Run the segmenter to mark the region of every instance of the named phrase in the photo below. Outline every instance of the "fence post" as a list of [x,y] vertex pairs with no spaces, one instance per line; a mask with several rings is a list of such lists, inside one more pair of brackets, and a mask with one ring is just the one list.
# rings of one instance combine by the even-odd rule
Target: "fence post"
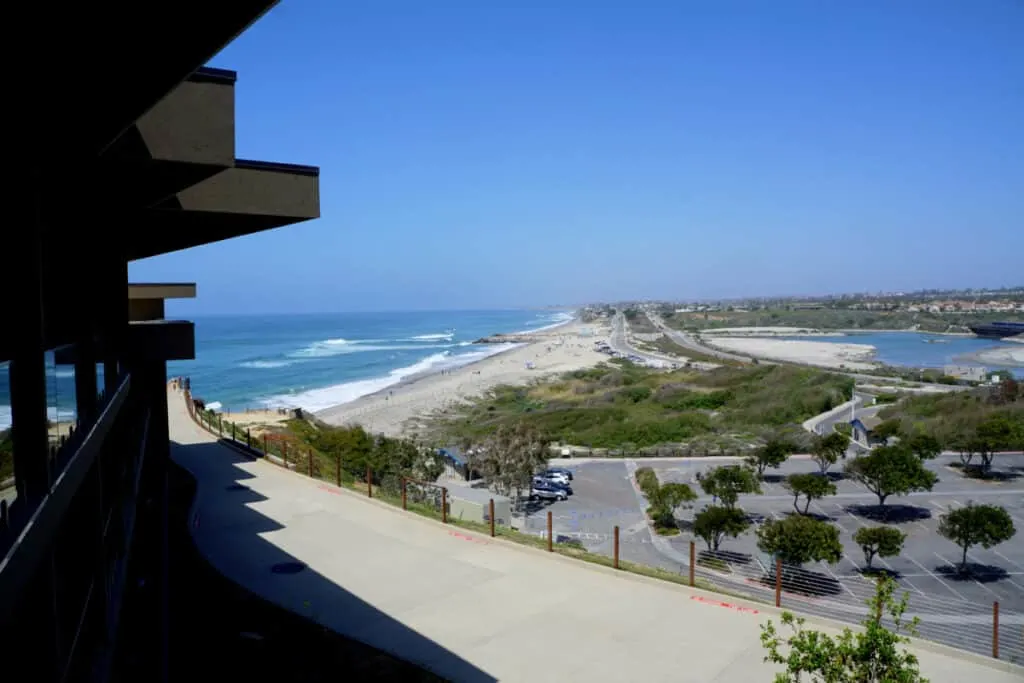
[[999,601],[993,601],[993,616],[992,639],[992,657],[998,659],[999,657]]
[[613,547],[614,551],[613,558],[613,565],[615,569],[619,569],[620,547],[620,530],[618,524],[614,528],[614,534]]
[[250,450],[252,448],[251,433],[250,428],[246,427],[246,440],[247,446]]
[[489,509],[490,531],[491,538],[495,537],[495,520],[494,501],[492,497],[489,501]]
[[775,593],[775,607],[781,607],[782,577],[782,565],[781,558],[776,558],[776,564],[775,568],[776,572]]
[[[282,454],[283,459],[287,468],[287,442],[282,440],[281,442]],[[296,458],[296,465],[298,464]]]
[[[401,479],[401,496],[402,506],[403,510],[407,510],[407,487],[406,478],[403,476]],[[339,462],[340,464],[340,457]]]
[[267,435],[265,432],[262,439],[263,443],[263,450],[264,456],[269,456],[269,453],[267,443]]
[[336,458],[336,484],[339,488],[341,485],[341,458],[339,454]]
[[314,476],[313,467],[313,454],[312,450],[309,450],[308,455],[309,460],[308,461],[308,476],[312,478]]
[[447,522],[447,488],[442,486],[442,522],[446,524]]
[[366,474],[367,488],[367,493],[369,498],[372,498],[372,471],[370,467],[371,466],[367,466]]
[[695,543],[692,539],[689,543],[689,587],[695,587]]
[[548,509],[547,514],[547,550],[551,553],[553,550],[553,543],[552,520],[552,511]]
[[223,435],[223,419],[221,415],[218,415],[218,435],[222,437]]

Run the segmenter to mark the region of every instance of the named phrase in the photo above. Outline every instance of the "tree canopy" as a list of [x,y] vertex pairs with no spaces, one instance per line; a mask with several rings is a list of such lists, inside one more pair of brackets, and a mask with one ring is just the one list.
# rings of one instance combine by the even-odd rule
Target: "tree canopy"
[[966,506],[949,512],[940,517],[938,533],[962,548],[960,571],[967,571],[967,552],[972,546],[979,545],[986,549],[1006,541],[1013,537],[1016,532],[1012,517],[1001,507],[987,504],[977,505],[971,503]]
[[823,474],[827,472],[829,468],[837,462],[840,457],[844,456],[849,445],[849,437],[839,432],[833,431],[824,436],[816,436],[811,444],[810,455]]
[[758,548],[763,552],[771,554],[781,559],[784,564],[799,565],[812,561],[838,562],[843,557],[839,529],[832,524],[801,515],[794,515],[781,520],[768,520],[757,529]]
[[763,476],[766,468],[779,468],[794,451],[792,443],[775,438],[771,438],[762,446],[756,449],[753,454],[746,458],[746,463],[756,471],[759,478]]
[[726,507],[731,508],[735,506],[740,494],[761,494],[759,479],[754,470],[747,467],[731,466],[714,467],[702,478],[701,483],[702,488],[706,494],[715,497]]
[[[828,495],[835,495],[837,488],[826,476],[815,473],[790,474],[782,484],[794,497],[793,507],[798,513],[806,515],[813,500],[820,499]],[[803,496],[806,500],[802,511],[798,506],[799,499]]]
[[892,495],[903,495],[915,491],[930,491],[937,481],[937,476],[925,467],[920,460],[904,443],[887,446],[878,446],[871,453],[855,458],[845,466],[846,475],[864,485],[878,497],[879,505],[884,506],[887,498]]
[[879,526],[877,527],[861,527],[854,535],[853,539],[860,547],[865,557],[865,563],[866,569],[871,570],[874,556],[885,557],[895,556],[900,554],[906,535],[893,527]]
[[[855,633],[848,627],[837,637],[805,628],[805,619],[794,617],[793,613],[783,612],[781,623],[793,631],[788,638],[781,637],[771,621],[762,626],[761,642],[767,653],[765,661],[785,666],[785,671],[775,676],[776,683],[800,683],[809,674],[812,680],[832,683],[928,683],[920,674],[918,658],[904,648],[911,641],[900,632],[904,630],[916,636],[917,618],[905,626],[903,618],[909,600],[906,593],[899,601],[894,597],[895,583],[892,579],[884,578],[878,581],[874,598],[866,602],[871,606],[863,628]],[[887,613],[895,626],[888,630],[880,617]]]
[[735,538],[741,534],[749,527],[750,523],[742,510],[723,506],[709,505],[695,515],[693,526],[693,533],[707,544],[709,550],[717,552],[725,536]]

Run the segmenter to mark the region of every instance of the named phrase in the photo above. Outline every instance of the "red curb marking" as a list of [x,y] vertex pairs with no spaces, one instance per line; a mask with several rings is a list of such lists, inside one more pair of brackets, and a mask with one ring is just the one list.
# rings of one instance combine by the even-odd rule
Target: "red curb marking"
[[323,485],[318,485],[318,488],[329,493],[336,495],[340,495],[340,491],[334,488]]
[[691,596],[691,600],[696,600],[700,602],[736,610],[740,612],[745,612],[755,614],[759,614],[759,610],[752,608],[742,606],[707,598],[703,596]]
[[454,537],[473,542],[484,544],[488,544],[491,542],[481,539],[479,539],[469,535],[453,531],[449,531],[449,535]]

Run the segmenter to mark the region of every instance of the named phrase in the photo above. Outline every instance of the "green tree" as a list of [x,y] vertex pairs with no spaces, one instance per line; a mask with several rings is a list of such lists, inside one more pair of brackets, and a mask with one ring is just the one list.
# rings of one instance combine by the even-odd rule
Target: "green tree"
[[701,481],[702,488],[706,494],[717,498],[725,507],[733,508],[738,500],[740,494],[761,494],[759,479],[754,470],[747,467],[731,466],[714,467],[705,475]]
[[1016,442],[1018,426],[1006,415],[999,414],[990,416],[981,422],[976,428],[972,442],[982,461],[982,469],[986,471],[990,469],[994,456],[999,451],[1012,449]]
[[724,537],[727,536],[735,538],[741,534],[749,527],[750,523],[742,510],[721,506],[711,505],[706,507],[695,515],[693,526],[693,531],[695,535],[705,541],[709,550],[717,552]]
[[890,446],[879,446],[870,453],[853,459],[845,468],[846,475],[864,485],[879,498],[879,506],[884,506],[887,498],[892,495],[903,495],[915,491],[931,491],[938,477],[923,465],[922,461],[902,443]]
[[781,520],[768,520],[757,529],[757,543],[760,550],[780,558],[784,564],[799,565],[812,561],[839,562],[843,552],[838,528],[831,524],[801,515],[794,515]]
[[841,433],[834,431],[825,436],[815,436],[810,449],[811,458],[818,466],[821,473],[825,474],[831,466],[835,464],[841,456],[845,456],[846,450],[849,444],[849,438]]
[[782,465],[793,451],[792,444],[775,438],[768,440],[764,445],[756,449],[754,453],[746,458],[746,462],[751,468],[755,469],[759,478],[763,477],[765,471],[768,467],[777,468]]
[[941,444],[937,438],[925,432],[917,432],[906,438],[906,445],[920,460],[932,460],[940,454],[942,449]]
[[697,495],[687,484],[673,482],[661,483],[653,469],[647,467],[638,469],[634,475],[640,488],[648,502],[647,514],[659,529],[676,529],[674,510],[681,505],[696,499]]
[[872,431],[872,435],[878,439],[884,441],[891,437],[896,437],[901,436],[902,428],[900,419],[891,418],[880,422]]
[[884,557],[897,556],[901,551],[905,536],[900,530],[891,527],[879,526],[877,527],[861,527],[854,535],[853,539],[860,546],[865,557],[866,569],[871,570],[874,556]]
[[962,548],[961,573],[967,570],[967,551],[975,545],[980,545],[986,549],[1009,540],[1016,532],[1012,518],[1002,507],[987,504],[977,505],[971,503],[966,506],[942,515],[938,527],[938,533]]
[[[855,633],[848,627],[837,637],[805,628],[805,619],[796,617],[790,612],[783,612],[781,623],[794,632],[787,638],[780,636],[772,621],[762,625],[761,642],[766,652],[765,661],[784,666],[786,671],[776,674],[775,683],[800,683],[808,675],[814,680],[832,683],[928,683],[920,673],[918,657],[905,649],[911,640],[900,632],[904,630],[916,636],[917,618],[905,626],[903,618],[907,607],[908,593],[898,600],[894,597],[895,581],[885,577],[878,581],[875,596],[866,601],[870,608],[862,629]],[[892,630],[885,627],[880,617],[887,612],[894,625]]]
[[[825,476],[815,473],[790,474],[782,484],[794,497],[793,506],[798,513],[806,515],[813,500],[820,499],[828,495],[836,495],[837,487]],[[806,501],[802,510],[797,506],[801,496],[805,497]]]

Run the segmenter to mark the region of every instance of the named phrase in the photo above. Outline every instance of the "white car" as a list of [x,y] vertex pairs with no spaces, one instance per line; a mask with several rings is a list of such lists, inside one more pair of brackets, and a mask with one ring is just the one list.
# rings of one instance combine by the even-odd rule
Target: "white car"
[[532,488],[530,492],[530,499],[533,500],[539,499],[544,500],[548,500],[563,501],[568,500],[568,495],[563,491],[547,488]]
[[539,476],[549,481],[564,485],[569,485],[569,479],[566,474],[559,472],[546,472]]

